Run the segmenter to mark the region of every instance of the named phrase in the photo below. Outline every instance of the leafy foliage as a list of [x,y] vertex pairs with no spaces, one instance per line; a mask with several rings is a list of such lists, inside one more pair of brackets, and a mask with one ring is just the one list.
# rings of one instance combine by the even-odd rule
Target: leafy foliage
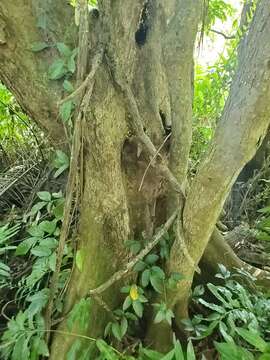
[[[235,359],[242,359],[243,354],[248,354],[248,346],[240,340],[251,331],[257,334],[257,337],[253,336],[254,342],[257,341],[256,345],[252,344],[258,348],[259,338],[269,339],[269,330],[270,318],[269,316],[270,300],[254,286],[254,279],[247,273],[242,270],[232,273],[226,269],[223,265],[220,265],[220,272],[215,276],[223,281],[225,285],[216,285],[209,283],[205,289],[203,286],[196,287],[193,293],[194,301],[202,306],[208,312],[207,316],[196,314],[192,320],[183,320],[187,330],[194,334],[192,338],[198,340],[204,339],[216,333],[227,343],[215,344],[215,346],[222,355],[222,359],[227,359],[226,355],[233,351],[235,354]],[[235,280],[239,275],[246,280],[246,282],[253,290],[249,290],[247,286],[245,287]],[[213,298],[212,303],[203,298],[206,289]],[[252,355],[246,355],[248,360]],[[246,342],[250,343],[251,340]]]
[[0,152],[0,166],[1,170],[7,168],[12,164],[17,162],[19,157],[23,157],[26,152],[28,157],[30,152],[31,158],[35,158],[40,150],[40,143],[42,143],[42,134],[23,112],[15,100],[15,99],[5,86],[0,83],[0,145],[1,143]]
[[257,229],[256,236],[258,240],[266,241],[270,241],[270,207],[268,206],[257,211],[262,214],[262,216],[258,221],[256,225]]
[[[64,200],[61,192],[55,193],[51,193],[47,191],[41,191],[37,193],[38,200],[27,215],[14,225],[6,224],[0,228],[0,238],[1,254],[5,253],[6,261],[0,263],[1,286],[6,289],[14,287],[18,288],[15,301],[20,309],[17,314],[8,321],[7,328],[2,337],[2,344],[0,348],[3,359],[19,360],[20,359],[38,359],[42,356],[49,356],[49,352],[44,337],[45,326],[42,313],[48,301],[49,295],[49,290],[47,287],[47,282],[51,272],[55,270],[56,258],[56,249],[58,245],[58,241],[63,213]],[[32,264],[30,273],[28,270],[21,278],[19,282],[12,284],[12,273],[8,264],[9,259],[15,258],[28,257],[28,262]],[[58,290],[62,290],[68,272],[63,268],[58,286]],[[63,266],[69,261],[71,251],[66,248]],[[18,242],[13,242],[13,239],[26,231],[26,237],[22,240]],[[56,311],[62,311],[61,297],[58,298]],[[21,298],[25,301],[20,302]]]
[[220,21],[225,22],[228,18],[233,16],[235,14],[235,10],[233,6],[227,1],[221,0],[209,0],[207,9],[206,18],[205,16],[206,33],[208,33],[212,26],[216,23],[217,19],[222,20]]
[[[11,226],[8,222],[7,224],[1,227],[0,228],[0,256],[7,255],[7,253],[11,250],[15,249],[17,248],[13,245],[9,244],[12,238],[19,232],[20,228],[20,224],[15,224],[17,225]],[[0,288],[6,287],[11,280],[11,270],[9,266],[4,262],[0,260]]]
[[229,91],[236,65],[236,53],[235,48],[238,41],[234,40],[227,47],[227,52],[219,58],[214,65],[210,65],[206,68],[198,64],[196,65],[195,70],[194,95],[193,110],[193,119],[194,125],[193,142],[191,152],[192,159],[196,162],[204,155],[213,136],[216,124],[221,116]]
[[[44,339],[45,327],[42,314],[47,304],[50,293],[48,286],[49,279],[56,266],[56,253],[63,214],[64,200],[61,192],[39,191],[37,195],[37,201],[18,224],[9,223],[0,228],[0,252],[7,257],[0,264],[0,286],[7,288],[12,279],[12,270],[8,262],[10,254],[16,259],[23,259],[30,263],[29,271],[24,272],[18,284],[15,301],[18,311],[8,322],[8,327],[2,337],[3,344],[0,348],[3,359],[37,359],[50,356]],[[180,273],[166,273],[164,264],[169,257],[170,248],[173,241],[167,233],[155,249],[136,264],[134,268],[135,275],[131,283],[120,290],[124,295],[122,307],[109,311],[112,319],[106,326],[104,336],[108,342],[102,339],[93,339],[78,335],[80,331],[84,332],[89,326],[90,313],[92,309],[92,299],[88,298],[82,299],[75,305],[69,314],[67,321],[68,330],[78,332],[76,341],[72,345],[67,354],[67,360],[88,359],[91,348],[95,345],[99,352],[97,360],[113,360],[117,359],[136,360],[192,360],[196,358],[193,345],[190,339],[185,350],[175,338],[173,348],[166,355],[145,347],[140,342],[130,351],[121,352],[122,346],[129,342],[134,332],[134,328],[140,325],[146,311],[153,306],[155,323],[166,322],[171,326],[174,318],[173,310],[167,305],[167,290],[177,289],[183,277]],[[260,359],[267,359],[269,354],[269,301],[260,291],[250,291],[236,280],[235,276],[220,264],[220,273],[216,276],[223,281],[224,285],[209,284],[195,288],[193,293],[195,301],[204,310],[202,315],[197,315],[184,323],[195,341],[212,336],[219,339],[214,345],[223,359],[254,359],[253,353],[260,352]],[[213,135],[216,124],[222,113],[231,82],[236,63],[235,51],[238,39],[229,43],[226,53],[213,65],[206,68],[196,65],[194,109],[194,138],[191,157],[197,162],[205,152]],[[48,72],[49,79],[57,81],[61,80],[65,96],[74,92],[72,77],[76,69],[77,49],[71,49],[64,43],[50,44],[45,42],[33,43],[32,52],[44,51],[49,47],[57,48],[58,57],[51,65]],[[210,0],[207,15],[205,19],[205,32],[209,35],[212,26],[218,18],[223,22],[233,15],[233,7],[224,0]],[[64,252],[63,265],[58,285],[55,314],[62,311],[61,296],[70,267],[71,249],[68,243]],[[69,166],[69,157],[59,149],[55,154],[54,165],[56,169],[54,177],[60,176]],[[60,117],[65,124],[70,125],[75,103],[67,99],[59,108]],[[147,241],[143,240],[127,240],[127,246],[133,255],[138,255]],[[269,236],[269,210],[263,209],[265,216],[258,225],[259,230]],[[81,250],[76,250],[75,263],[79,271],[83,270],[84,255]],[[242,271],[241,276],[253,283],[253,278]],[[98,6],[97,1],[89,1],[90,8]],[[40,18],[39,27],[45,29],[45,22]],[[75,16],[77,10],[77,0],[72,0],[71,4],[76,7]],[[151,303],[158,297],[160,303]],[[20,242],[13,242],[15,235]],[[6,134],[5,125],[1,136]],[[11,119],[14,114],[8,110]],[[27,128],[22,127],[24,135]],[[209,294],[214,300],[209,300]],[[7,99],[12,102],[12,98]]]
[[8,328],[5,332],[2,338],[3,344],[1,351],[3,359],[8,360],[8,359],[15,360],[30,360],[28,359],[38,360],[42,356],[49,357],[49,351],[45,341],[40,334],[44,334],[45,327],[44,320],[40,315],[36,315],[33,323],[33,316],[30,312],[30,310],[27,310],[23,312],[20,311],[15,318],[11,319],[8,323]]

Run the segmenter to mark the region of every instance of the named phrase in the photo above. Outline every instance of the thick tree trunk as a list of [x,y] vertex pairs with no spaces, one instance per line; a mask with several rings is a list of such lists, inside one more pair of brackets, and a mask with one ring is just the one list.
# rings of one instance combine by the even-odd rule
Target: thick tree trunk
[[[130,0],[129,5],[101,3],[100,8],[105,27],[110,35],[106,52],[106,62],[98,73],[87,124],[85,140],[85,178],[83,201],[81,211],[80,241],[79,248],[85,255],[86,260],[82,273],[76,268],[73,274],[68,295],[67,311],[90,290],[101,284],[128,261],[124,243],[127,239],[139,237],[144,232],[147,237],[151,236],[155,227],[161,225],[166,218],[166,212],[159,204],[166,191],[166,185],[156,168],[151,167],[144,178],[145,169],[150,160],[144,150],[134,137],[128,135],[128,129],[135,135],[127,110],[129,106],[117,83],[127,82],[136,100],[145,131],[157,148],[162,144],[166,136],[164,127],[172,124],[176,129],[171,145],[174,150],[172,157],[177,158],[177,162],[173,161],[175,173],[178,171],[182,180],[186,175],[191,134],[191,78],[193,49],[200,11],[200,3],[191,1],[188,6],[179,0],[168,4],[149,2],[147,6],[148,19],[141,19],[142,6]],[[92,308],[87,334],[92,337],[101,337],[109,315],[94,301]],[[57,335],[54,339],[51,358],[60,359],[68,350],[75,339]],[[119,289],[121,282],[101,295],[111,309],[116,308],[119,303]],[[138,41],[138,34],[141,30],[142,21],[146,22],[148,32],[139,35],[144,37],[145,44]],[[183,156],[180,169],[177,155],[179,142],[181,142],[180,152]],[[129,28],[120,42],[118,29]],[[155,219],[154,208],[161,214]],[[182,16],[184,8],[187,16]],[[167,149],[162,149],[163,157]],[[65,331],[65,323],[60,328]],[[180,111],[181,107],[188,110]],[[181,132],[181,137],[176,136]]]
[[[178,271],[185,275],[187,280],[180,283],[177,294],[172,294],[171,306],[175,306],[176,320],[181,319],[187,312],[187,303],[195,268],[204,252],[229,192],[239,173],[246,163],[253,157],[264,138],[269,125],[270,97],[270,70],[269,66],[270,46],[268,39],[270,32],[270,11],[266,1],[261,1],[258,5],[255,16],[247,37],[245,46],[240,53],[238,67],[225,108],[207,157],[201,166],[194,180],[188,193],[183,213],[183,236],[182,241],[175,241],[171,252],[170,269],[174,271]],[[183,239],[186,245],[187,251],[183,251]],[[193,258],[193,265],[187,253]],[[259,35],[260,43],[255,41]]]
[[[65,315],[69,312],[78,301],[106,280],[129,260],[124,244],[127,239],[138,238],[144,232],[146,237],[151,238],[154,229],[161,225],[177,205],[181,208],[175,228],[177,236],[171,251],[168,271],[178,271],[187,277],[180,283],[178,291],[168,294],[168,305],[175,309],[177,322],[187,314],[187,304],[194,271],[205,249],[227,195],[240,170],[253,155],[264,136],[269,122],[270,103],[269,58],[270,11],[266,0],[260,2],[254,22],[251,28],[233,87],[209,154],[188,192],[185,204],[179,193],[185,184],[191,136],[191,78],[193,62],[193,49],[203,1],[172,0],[167,3],[157,0],[139,1],[129,0],[121,1],[99,0],[100,14],[92,28],[89,62],[97,44],[104,46],[105,55],[96,75],[92,98],[85,115],[86,121],[83,128],[84,164],[78,245],[82,260],[82,270],[74,266],[65,303]],[[64,42],[73,45],[76,32],[69,7],[65,1],[17,1],[16,5],[7,0],[2,0],[0,7],[0,78],[13,91],[24,108],[56,141],[63,140],[63,127],[57,120],[57,103],[61,97],[61,84],[56,81],[49,81],[45,71],[57,52],[53,47],[35,55],[29,49],[34,41]],[[109,314],[92,298],[89,325],[81,334],[93,337],[102,336]],[[53,338],[51,359],[64,360],[76,338],[57,333]],[[101,295],[111,310],[120,304],[120,281]],[[168,345],[171,329],[162,325],[156,326],[154,332],[150,323],[149,334],[154,334],[150,340],[154,342],[162,336],[165,340],[164,347]],[[46,31],[37,32],[36,23],[46,13],[50,19]],[[162,146],[158,157],[156,151],[164,142],[166,135],[165,128],[172,124],[172,137],[170,146]],[[64,320],[59,329],[67,332],[67,324]],[[66,33],[66,24],[71,24],[70,31]],[[261,38],[259,43],[254,40],[259,33]],[[151,160],[151,165],[145,176],[145,170]],[[164,208],[164,197],[168,204]],[[73,331],[77,331],[75,323]]]

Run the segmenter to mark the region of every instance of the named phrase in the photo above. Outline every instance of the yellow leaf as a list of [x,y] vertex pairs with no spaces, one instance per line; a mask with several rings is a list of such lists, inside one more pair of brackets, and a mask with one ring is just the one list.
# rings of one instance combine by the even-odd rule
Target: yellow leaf
[[138,289],[136,285],[132,285],[130,289],[130,294],[129,292],[130,297],[133,301],[137,300],[139,298]]

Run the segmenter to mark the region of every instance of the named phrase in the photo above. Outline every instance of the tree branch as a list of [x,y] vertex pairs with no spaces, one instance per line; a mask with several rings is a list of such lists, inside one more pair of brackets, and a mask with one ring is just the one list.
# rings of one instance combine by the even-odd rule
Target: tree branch
[[75,48],[77,31],[73,21],[74,17],[72,9],[65,0],[57,0],[48,2],[39,0],[33,1],[29,0],[25,1],[21,0],[16,1],[2,0],[0,6],[0,79],[12,92],[23,109],[47,134],[54,144],[61,146],[66,142],[62,123],[58,117],[58,113],[57,100],[61,98],[62,94],[62,88],[60,82],[56,81],[51,81],[46,73],[51,63],[58,55],[57,51],[54,47],[50,47],[38,53],[34,53],[31,49],[33,44],[37,42],[44,42],[50,45],[58,42],[63,42]]
[[[239,53],[239,65],[223,113],[207,156],[201,166],[191,185],[186,201],[183,217],[184,230],[188,248],[193,258],[199,261],[208,242],[219,216],[226,198],[235,180],[243,167],[255,154],[267,131],[270,121],[269,117],[270,109],[270,74],[269,65],[266,60],[270,58],[270,45],[269,41],[270,27],[270,10],[268,0],[263,0],[258,3],[255,15],[248,34],[245,46]],[[178,258],[181,259],[182,255],[179,250]],[[260,34],[260,42],[256,40]],[[254,50],[256,45],[256,53]]]
[[234,35],[227,35],[224,33],[218,30],[214,29],[210,29],[209,31],[217,34],[222,36],[227,40],[234,39],[237,37]]

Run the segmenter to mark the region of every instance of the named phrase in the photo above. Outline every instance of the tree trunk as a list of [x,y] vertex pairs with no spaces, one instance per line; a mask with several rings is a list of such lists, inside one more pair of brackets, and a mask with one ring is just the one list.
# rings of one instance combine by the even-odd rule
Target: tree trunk
[[[242,168],[254,155],[264,138],[269,124],[270,92],[270,85],[269,80],[270,74],[269,63],[270,47],[267,40],[270,30],[270,14],[265,1],[260,1],[246,40],[246,45],[239,54],[238,61],[238,67],[222,117],[219,123],[207,157],[201,166],[192,184],[187,196],[183,214],[184,235],[188,251],[197,265],[203,253],[214,228],[230,189]],[[189,278],[193,278],[194,267],[190,266],[190,262],[184,255],[179,243],[175,242],[171,256],[171,268],[180,270]],[[181,283],[181,294],[186,300],[189,287],[188,284],[185,292]],[[260,42],[255,50],[255,40],[259,34]],[[186,307],[182,301],[181,308]]]
[[[149,240],[155,229],[163,224],[175,208],[179,206],[179,214],[175,227],[176,236],[167,267],[169,272],[179,272],[186,276],[177,290],[168,295],[168,306],[175,310],[177,324],[186,315],[190,288],[195,269],[206,247],[231,186],[246,162],[250,160],[264,136],[269,123],[270,99],[269,63],[270,53],[270,11],[267,0],[261,1],[249,33],[246,46],[239,59],[239,67],[224,112],[208,155],[187,193],[185,202],[182,192],[185,188],[191,137],[191,104],[192,100],[191,81],[193,62],[193,49],[203,1],[172,0],[168,3],[157,0],[139,1],[129,0],[121,1],[99,0],[99,18],[93,20],[90,13],[91,31],[89,57],[89,65],[97,45],[104,47],[104,57],[95,77],[92,97],[86,112],[83,128],[83,177],[77,250],[82,256],[82,269],[74,266],[65,303],[65,315],[69,312],[76,303],[127,263],[129,256],[124,244],[127,239],[140,238],[143,232]],[[17,1],[15,5],[7,0],[2,0],[0,7],[0,78],[14,93],[26,112],[46,130],[57,143],[64,140],[62,124],[58,121],[57,102],[62,98],[61,81],[49,81],[47,67],[57,55],[54,46],[36,54],[28,50],[34,41],[63,42],[72,45],[77,33],[67,1]],[[76,323],[71,331],[95,338],[102,336],[106,324],[110,316],[96,299],[92,297],[88,329],[79,332]],[[58,332],[53,339],[50,359],[64,359],[76,337],[63,335]],[[111,311],[120,305],[121,299],[119,292],[123,278],[101,295]],[[147,332],[152,335],[150,342],[157,343],[161,336],[166,340],[162,346],[166,348],[169,344],[171,329],[162,325],[154,326],[150,321]],[[44,14],[48,17],[47,28],[37,31],[36,23],[44,18]],[[173,127],[170,144],[165,143],[167,126]],[[68,332],[66,321],[62,321],[58,330]],[[260,33],[260,42],[254,41]]]

